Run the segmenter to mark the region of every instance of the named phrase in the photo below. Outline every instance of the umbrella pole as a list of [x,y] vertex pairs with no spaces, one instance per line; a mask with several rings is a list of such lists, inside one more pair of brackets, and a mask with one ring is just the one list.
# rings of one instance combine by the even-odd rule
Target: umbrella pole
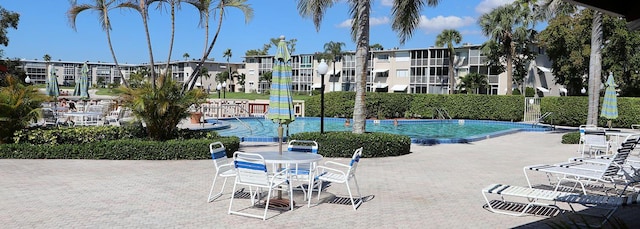
[[[282,155],[282,147],[283,133],[283,129],[282,124],[279,124],[278,129],[278,136],[279,154]],[[278,192],[278,199],[282,199],[282,192],[280,189]],[[278,165],[279,171],[282,169],[282,165],[280,164]]]

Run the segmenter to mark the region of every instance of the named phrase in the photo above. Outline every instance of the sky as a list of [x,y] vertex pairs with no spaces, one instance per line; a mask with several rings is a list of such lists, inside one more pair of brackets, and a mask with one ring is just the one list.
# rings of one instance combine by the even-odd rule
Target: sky
[[[222,53],[228,49],[232,50],[231,62],[242,62],[246,51],[252,49],[260,49],[273,38],[284,35],[286,40],[297,39],[294,54],[310,54],[324,51],[323,45],[331,41],[345,43],[344,51],[355,51],[356,45],[351,39],[350,17],[348,3],[343,0],[327,10],[318,31],[314,25],[312,19],[301,17],[296,8],[298,0],[247,0],[255,12],[251,21],[246,22],[241,11],[233,8],[227,10],[222,22],[222,27],[217,41],[209,57],[221,62],[227,62]],[[9,43],[8,47],[0,46],[4,51],[4,58],[36,59],[41,60],[46,53],[53,59],[51,60],[105,62],[113,63],[105,32],[100,25],[97,12],[87,11],[80,13],[76,19],[76,31],[72,28],[66,14],[71,5],[68,1],[58,0],[0,0],[0,6],[6,9],[21,14],[17,30],[8,29]],[[370,44],[380,44],[385,48],[416,49],[434,46],[437,35],[445,29],[456,29],[462,34],[462,43],[480,44],[488,39],[482,35],[477,19],[483,14],[499,6],[513,2],[513,0],[443,0],[435,7],[426,7],[422,10],[419,27],[414,31],[413,36],[401,46],[398,36],[391,28],[392,19],[391,5],[393,0],[372,0],[370,27]],[[110,11],[112,44],[119,63],[140,64],[149,62],[149,54],[142,19],[136,11],[115,9]],[[201,57],[204,51],[205,31],[199,23],[199,15],[193,6],[184,3],[176,13],[176,28],[174,45],[171,60],[184,60],[183,54],[188,53],[191,59]],[[151,8],[148,22],[155,62],[166,62],[168,57],[171,31],[169,10],[159,10],[154,3]],[[219,20],[212,15],[210,26],[210,39],[214,36]],[[89,0],[78,0],[78,4],[94,2]],[[275,47],[268,52],[275,55]]]

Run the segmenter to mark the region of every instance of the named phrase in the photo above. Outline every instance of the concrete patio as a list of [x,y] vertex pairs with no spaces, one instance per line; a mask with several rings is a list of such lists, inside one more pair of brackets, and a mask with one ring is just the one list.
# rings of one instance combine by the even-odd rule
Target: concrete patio
[[[206,202],[214,171],[210,160],[188,161],[109,161],[87,160],[0,160],[0,228],[160,228],[169,227],[176,228],[373,228],[532,228],[547,227],[550,222],[563,219],[532,216],[516,217],[492,213],[482,208],[485,203],[480,190],[492,182],[527,186],[522,170],[524,165],[559,162],[576,155],[577,145],[560,144],[562,133],[523,132],[466,144],[445,144],[430,146],[412,145],[411,154],[398,157],[362,159],[357,172],[361,192],[367,199],[356,212],[348,205],[324,203],[307,208],[299,194],[296,198],[298,207],[294,211],[280,213],[270,210],[268,221],[227,214],[232,185],[228,184],[224,196],[211,203]],[[623,207],[615,214],[632,228],[640,227],[638,217],[640,206]],[[277,150],[275,143],[242,143],[241,151]],[[323,199],[332,195],[343,196],[347,194],[345,185],[332,184]],[[328,160],[348,161],[346,159],[324,158]]]

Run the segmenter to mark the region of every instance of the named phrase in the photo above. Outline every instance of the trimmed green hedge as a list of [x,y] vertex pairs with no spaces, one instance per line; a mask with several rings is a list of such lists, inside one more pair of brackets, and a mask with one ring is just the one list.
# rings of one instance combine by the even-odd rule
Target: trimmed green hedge
[[561,143],[566,144],[579,144],[580,138],[580,133],[578,132],[570,132],[572,133],[567,133],[562,136],[562,139]]
[[[588,97],[584,96],[570,96],[566,97],[545,97],[541,99],[541,113],[552,112],[554,113],[543,121],[546,123],[551,123],[555,125],[570,126],[578,126],[586,123],[588,107]],[[632,124],[640,124],[640,98],[624,97],[617,97],[619,117],[612,120],[612,127],[617,128],[630,128]],[[607,126],[607,119],[599,117],[598,122],[598,126]],[[600,98],[600,108],[604,98]]]
[[318,132],[305,132],[301,133],[292,134],[289,139],[292,140],[313,140],[319,143],[319,154],[328,157],[342,157],[351,158],[356,148],[364,147],[362,157],[384,157],[405,155],[410,153],[411,140],[408,136],[383,133],[376,133],[354,134],[350,132],[325,132],[323,135]]
[[[435,108],[445,109],[451,118],[460,119],[474,119],[508,121],[522,121],[524,110],[524,98],[521,96],[510,96],[463,94],[450,95],[424,94],[382,93],[370,92],[366,94],[367,118],[387,119],[394,118],[436,118]],[[325,117],[352,117],[355,97],[355,92],[333,92],[325,94]],[[314,96],[305,101],[305,112],[306,116],[320,117],[320,96]]]
[[9,158],[22,159],[95,159],[118,160],[178,160],[182,159],[189,160],[210,159],[209,148],[209,144],[216,141],[221,141],[227,149],[227,156],[231,157],[233,152],[239,150],[240,139],[236,137],[221,137],[214,139],[171,140],[163,142],[134,139],[128,139],[108,141],[103,141],[80,144],[60,144],[56,145],[42,144],[4,144],[0,145],[0,158],[5,159]]

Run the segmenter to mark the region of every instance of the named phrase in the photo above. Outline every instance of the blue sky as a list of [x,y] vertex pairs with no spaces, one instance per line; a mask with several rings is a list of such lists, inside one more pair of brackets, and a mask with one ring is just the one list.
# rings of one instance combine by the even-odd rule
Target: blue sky
[[[297,38],[294,54],[321,52],[325,43],[332,41],[346,43],[344,50],[355,50],[355,46],[350,37],[350,17],[347,4],[344,0],[327,10],[319,31],[316,30],[311,19],[300,17],[296,8],[297,0],[248,0],[255,12],[253,19],[246,24],[241,12],[236,9],[228,10],[218,39],[209,57],[222,62],[227,62],[222,53],[229,47],[232,51],[231,62],[241,62],[246,51],[252,49],[259,49],[272,38],[284,35],[287,40]],[[4,57],[42,60],[44,55],[48,54],[55,60],[61,59],[67,61],[92,61],[113,62],[105,34],[98,22],[98,13],[90,11],[84,12],[79,15],[76,22],[77,32],[71,28],[66,13],[70,6],[68,1],[39,0],[35,1],[19,0],[7,0],[0,3],[6,9],[21,14],[17,30],[9,29],[8,34],[10,41],[8,47],[0,47],[4,52]],[[435,45],[435,37],[444,29],[455,29],[461,32],[464,43],[481,44],[487,39],[482,35],[476,21],[480,15],[498,6],[513,2],[513,0],[444,0],[436,7],[426,7],[421,13],[421,24],[414,34],[404,45],[400,45],[397,34],[391,30],[391,0],[372,0],[371,29],[371,44],[379,43],[385,48],[397,47],[403,49],[423,48]],[[114,49],[120,63],[149,63],[149,56],[141,16],[135,11],[115,9],[109,12],[113,28],[111,33]],[[185,3],[177,13],[175,42],[171,60],[183,60],[183,53],[188,53],[192,59],[202,57],[204,46],[204,29],[199,26],[199,18],[195,8]],[[149,23],[155,62],[166,61],[169,49],[170,27],[170,13],[154,9],[150,13]],[[217,18],[210,21],[210,38],[212,38],[218,22]],[[78,0],[79,4],[93,1]],[[269,51],[275,54],[275,48]]]

